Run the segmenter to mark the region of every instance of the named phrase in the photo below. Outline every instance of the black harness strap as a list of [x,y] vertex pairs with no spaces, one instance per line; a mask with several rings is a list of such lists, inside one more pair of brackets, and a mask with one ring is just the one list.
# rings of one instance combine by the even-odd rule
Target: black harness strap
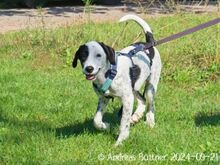
[[[132,59],[133,56],[140,51],[144,51],[145,53],[148,57],[150,61],[150,65],[149,67],[153,66],[152,65],[152,63],[154,56],[154,49],[155,48],[151,47],[147,50],[145,49],[145,45],[146,43],[142,42],[138,42],[131,45],[134,46],[134,49],[130,50],[128,53],[120,53],[120,55],[122,55],[126,56],[130,58],[132,63],[132,68],[131,66],[130,70],[131,84],[133,89],[135,84],[135,83],[139,77],[141,69],[140,71],[140,68],[136,65],[135,65]],[[153,37],[152,33],[148,32],[146,34],[146,40],[147,44],[149,44],[147,43],[153,44],[155,41]]]
[[[152,66],[152,61],[154,57],[155,53],[154,49],[155,48],[151,47],[147,49],[145,47],[146,43],[140,42],[136,43],[131,45],[135,47],[135,48],[128,53],[130,58],[140,51],[144,51],[145,53],[148,57],[150,61],[150,66]],[[148,53],[147,51],[148,49]]]

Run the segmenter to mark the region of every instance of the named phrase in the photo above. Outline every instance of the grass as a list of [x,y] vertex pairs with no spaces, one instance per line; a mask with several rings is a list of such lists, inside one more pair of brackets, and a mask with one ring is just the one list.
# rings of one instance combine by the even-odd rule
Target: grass
[[[80,67],[74,70],[71,67],[72,56],[80,44],[90,40],[99,40],[111,45],[119,33],[121,37],[115,45],[116,50],[126,46],[131,43],[141,30],[136,24],[131,23],[127,26],[124,34],[120,34],[125,24],[107,23],[97,24],[91,23],[89,24],[76,25],[50,30],[42,29],[8,33],[0,36],[0,152],[0,164],[111,164],[220,164],[220,77],[219,27],[215,26],[160,46],[158,46],[163,62],[163,69],[156,100],[156,127],[152,129],[148,128],[143,121],[132,127],[129,139],[124,142],[123,146],[113,148],[118,133],[119,121],[117,114],[120,104],[117,99],[109,104],[104,120],[111,123],[111,132],[96,131],[91,123],[96,109],[97,99],[90,84],[81,73]],[[184,14],[147,19],[155,33],[155,38],[161,38],[217,17],[217,14],[198,15]],[[165,160],[146,160],[152,156],[165,156]],[[103,161],[98,160],[101,154],[105,157]],[[177,22],[170,26],[162,28],[173,22]],[[121,161],[130,158],[131,161]],[[144,40],[144,36],[140,40]]]

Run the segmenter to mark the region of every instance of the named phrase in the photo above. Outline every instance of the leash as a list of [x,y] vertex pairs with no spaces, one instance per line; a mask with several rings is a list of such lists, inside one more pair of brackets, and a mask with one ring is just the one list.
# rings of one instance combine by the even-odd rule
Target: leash
[[[115,77],[117,73],[117,58],[119,55],[123,55],[129,57],[132,61],[132,56],[139,52],[139,51],[148,50],[152,49],[153,46],[155,46],[166,43],[173,40],[177,39],[181,37],[195,32],[203,29],[214,25],[219,23],[220,22],[220,18],[217,18],[215,19],[202,24],[196,26],[183,31],[172,35],[164,38],[157,41],[154,40],[152,33],[147,32],[146,35],[146,39],[147,43],[143,44],[144,43],[137,45],[132,45],[136,47],[127,53],[122,53],[118,52],[115,56],[116,64],[111,66],[107,73],[108,73],[107,78],[106,76],[106,81],[99,87],[94,84],[93,85],[97,90],[100,94],[104,94],[109,88],[111,86],[112,82]],[[151,53],[147,54],[150,60],[150,67],[152,64],[153,53],[149,52]],[[133,65],[133,69],[136,69],[134,63]],[[122,32],[123,34],[124,30],[124,28]]]
[[178,33],[172,35],[164,38],[157,41],[150,42],[146,44],[145,43],[145,48],[143,49],[148,49],[154,46],[160,45],[168,42],[179,38],[184,36],[195,32],[203,29],[214,25],[219,23],[220,22],[220,18],[217,18],[215,19],[202,24],[196,26],[191,28]]

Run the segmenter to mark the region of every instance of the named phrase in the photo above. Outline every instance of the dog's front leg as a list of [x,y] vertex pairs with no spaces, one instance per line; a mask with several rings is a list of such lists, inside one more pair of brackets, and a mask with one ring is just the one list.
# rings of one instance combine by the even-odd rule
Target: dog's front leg
[[103,113],[103,111],[105,108],[107,104],[109,99],[108,99],[104,97],[99,97],[99,99],[96,113],[94,119],[94,125],[96,129],[101,130],[108,130],[110,128],[110,124],[102,121],[104,111]]
[[120,145],[122,142],[124,140],[129,137],[130,122],[133,106],[134,100],[134,96],[132,92],[131,93],[121,98],[122,100],[123,105],[123,109],[121,121],[120,126],[120,131],[119,136],[115,145],[116,146]]

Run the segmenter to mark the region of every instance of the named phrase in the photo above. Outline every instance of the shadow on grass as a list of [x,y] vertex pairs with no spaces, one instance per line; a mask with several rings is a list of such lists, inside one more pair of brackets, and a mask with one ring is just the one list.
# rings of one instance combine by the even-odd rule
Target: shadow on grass
[[[44,132],[53,131],[51,132],[55,131],[55,136],[58,138],[67,138],[71,136],[78,136],[86,133],[93,134],[99,133],[100,131],[96,129],[93,125],[93,118],[89,119],[87,119],[84,121],[80,123],[76,123],[71,125],[64,126],[59,128],[52,128],[50,124],[48,123],[36,121],[30,121],[26,120],[22,121],[14,117],[10,117],[6,115],[4,115],[0,110],[0,122],[7,123],[10,125],[15,126],[17,127],[15,128],[21,128],[27,132],[35,130],[40,130]],[[119,109],[116,108],[115,107],[113,112],[107,112],[104,114],[103,121],[110,123],[111,127],[111,130],[115,130],[113,129],[116,128],[120,121],[120,117],[119,119],[118,114]],[[113,136],[115,136],[114,134],[113,132]],[[1,106],[0,109],[1,111]]]
[[[71,136],[78,136],[85,133],[85,132],[89,132],[91,134],[95,134],[99,132],[101,132],[95,128],[93,124],[93,118],[89,119],[87,119],[83,122],[70,125],[55,129],[56,133],[56,137],[61,138],[67,138]],[[111,130],[115,128],[118,124],[120,120],[118,116],[118,108],[116,111],[115,109],[113,113],[108,113],[108,112],[104,114],[103,121],[106,122],[110,123],[111,127]]]
[[220,125],[220,112],[217,112],[213,113],[215,112],[207,113],[201,112],[197,114],[195,118],[195,122],[196,126],[215,126]]
[[[24,130],[41,130],[47,132],[48,130],[52,130],[52,129],[49,123],[46,123],[42,121],[41,123],[41,121],[29,120],[19,120],[19,118],[11,116],[10,117],[2,113],[0,113],[0,122],[7,123],[9,125],[14,127],[12,128],[18,128],[16,129],[22,128]],[[1,106],[0,109],[1,111]]]
[[0,131],[1,138],[0,139],[3,143],[6,143],[19,145],[26,142],[28,140],[34,136],[36,137],[37,136],[41,133],[44,133],[53,132],[53,130],[49,124],[42,121],[30,120],[23,120],[16,117],[12,115],[10,116],[1,111],[1,105],[0,107],[0,122],[2,126],[2,128]]
[[[30,118],[20,118],[16,115],[13,113],[8,113],[5,111],[3,109],[0,104],[0,123],[4,123],[8,127],[11,129],[12,127],[15,131],[16,130],[22,129],[21,130],[29,135],[31,135],[30,132],[35,133],[36,133],[36,131],[48,132],[49,131],[54,131],[54,130],[50,123],[45,120],[41,120],[34,118],[36,119]],[[20,113],[19,117],[21,115]]]

